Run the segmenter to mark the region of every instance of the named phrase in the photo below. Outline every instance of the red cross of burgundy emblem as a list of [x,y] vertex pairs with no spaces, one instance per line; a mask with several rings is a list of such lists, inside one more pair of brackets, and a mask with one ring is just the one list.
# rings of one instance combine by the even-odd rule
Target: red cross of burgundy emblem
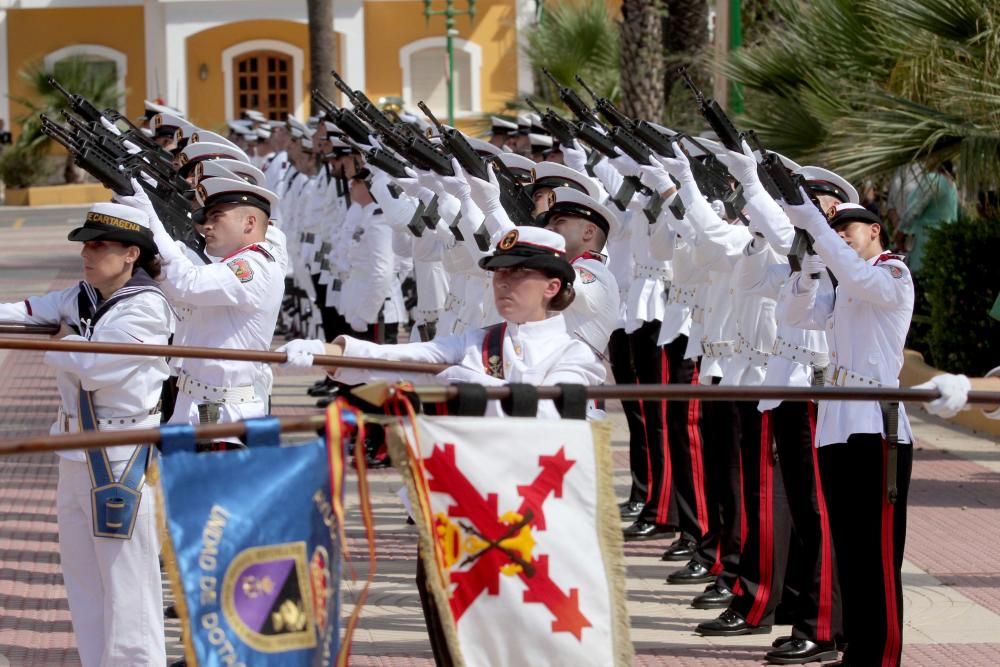
[[543,604],[553,617],[551,632],[568,632],[581,641],[582,630],[592,625],[579,608],[579,589],[573,587],[564,592],[549,576],[549,554],[536,553],[535,533],[546,530],[544,506],[548,498],[561,498],[565,475],[576,462],[566,458],[564,446],[553,455],[540,455],[537,460],[541,469],[532,482],[515,487],[522,501],[516,510],[499,513],[497,493],[482,494],[456,464],[454,444],[436,445],[431,456],[423,460],[425,469],[430,474],[429,485],[431,491],[450,496],[454,503],[435,517],[436,537],[453,585],[450,600],[451,610],[456,623],[481,594],[499,595],[500,576],[518,576],[527,588],[523,595],[523,602]]

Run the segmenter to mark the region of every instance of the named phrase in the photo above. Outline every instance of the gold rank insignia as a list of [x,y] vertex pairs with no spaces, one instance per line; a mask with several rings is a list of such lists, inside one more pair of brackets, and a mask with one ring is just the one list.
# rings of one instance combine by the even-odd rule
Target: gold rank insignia
[[189,160],[189,156],[182,152],[181,152],[178,158],[178,164],[181,166],[185,165]]
[[198,143],[199,141],[199,136],[198,132],[194,132],[191,136],[190,142],[193,143]]
[[826,213],[827,219],[832,220],[836,216],[837,212],[837,205],[833,203],[829,208]]
[[548,206],[550,209],[557,203],[557,199],[556,195],[555,190],[550,190],[547,195]]
[[504,251],[510,250],[517,243],[518,237],[518,231],[515,229],[508,232],[501,240],[498,244],[498,249]]
[[207,190],[204,185],[199,183],[197,186],[196,191],[198,199],[203,203],[207,200],[208,195]]

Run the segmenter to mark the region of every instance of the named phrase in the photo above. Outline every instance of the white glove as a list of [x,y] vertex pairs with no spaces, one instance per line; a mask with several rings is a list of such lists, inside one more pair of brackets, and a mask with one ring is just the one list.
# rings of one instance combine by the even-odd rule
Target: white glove
[[801,274],[799,280],[802,287],[809,290],[818,280],[812,277],[814,274],[821,275],[826,271],[826,265],[822,258],[817,254],[807,254],[801,261]]
[[796,205],[785,205],[784,210],[790,221],[793,226],[810,232],[813,236],[817,236],[823,230],[828,228],[828,224],[826,218],[812,202],[806,194],[800,187],[804,203]]
[[726,210],[724,202],[717,199],[710,202],[710,206],[715,214],[722,220],[727,220],[726,215]]
[[490,212],[496,208],[501,206],[500,201],[500,191],[498,179],[493,169],[489,168],[487,171],[488,180],[476,178],[468,179],[468,184],[470,187],[470,195],[473,202],[485,213]]
[[121,136],[121,132],[118,127],[105,117],[106,116],[100,115],[100,122],[103,127],[116,136]]
[[467,174],[456,159],[452,157],[451,161],[455,176],[438,176],[436,180],[444,191],[462,201],[471,200],[471,188]]
[[581,173],[585,173],[586,169],[587,155],[583,148],[575,138],[571,145],[561,145],[565,165]]
[[757,162],[752,150],[747,142],[742,140],[742,153],[727,150],[723,153],[717,154],[718,159],[727,167],[732,175],[743,185],[745,196],[748,198],[759,191],[763,191],[763,185],[758,177]]
[[406,167],[405,171],[408,177],[395,179],[395,181],[405,193],[411,197],[419,199],[426,204],[432,199],[434,193],[419,182],[418,175],[416,171],[410,167]]
[[314,339],[294,339],[279,347],[274,351],[287,353],[287,360],[282,365],[283,367],[302,368],[312,367],[315,355],[321,355],[326,354],[326,348],[325,344],[322,340]]
[[158,216],[146,192],[135,178],[131,178],[131,184],[133,191],[133,195],[125,195],[113,194],[113,201],[123,205],[129,206],[146,214],[151,223],[154,218],[159,222]]
[[675,156],[671,157],[654,154],[656,158],[665,169],[672,176],[681,184],[681,188],[690,185],[697,188],[689,160],[685,154],[675,145],[672,146]]
[[967,407],[967,395],[972,386],[969,379],[966,375],[942,374],[934,377],[928,382],[912,387],[914,389],[937,389],[942,396],[929,403],[925,403],[924,408],[932,414],[945,418],[952,418]]
[[617,149],[618,156],[609,160],[610,164],[624,177],[635,176],[639,176],[641,172],[641,167],[634,159]]
[[374,148],[381,149],[383,148],[381,143],[375,134],[369,134],[369,145]]
[[675,186],[669,174],[663,166],[658,160],[653,160],[652,164],[647,166],[640,166],[640,181],[655,192],[661,194],[674,190]]

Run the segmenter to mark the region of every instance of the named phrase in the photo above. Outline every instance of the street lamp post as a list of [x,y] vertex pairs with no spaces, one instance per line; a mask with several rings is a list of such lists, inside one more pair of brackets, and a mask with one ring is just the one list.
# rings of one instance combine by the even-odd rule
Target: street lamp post
[[423,0],[425,18],[428,24],[432,16],[441,15],[445,17],[446,25],[446,46],[448,61],[447,86],[447,115],[449,125],[454,126],[454,53],[453,37],[458,36],[458,31],[455,27],[455,17],[464,15],[468,15],[471,22],[475,17],[476,0],[467,0],[468,8],[464,10],[455,9],[453,0],[445,0],[445,8],[441,10],[431,10],[433,0]]

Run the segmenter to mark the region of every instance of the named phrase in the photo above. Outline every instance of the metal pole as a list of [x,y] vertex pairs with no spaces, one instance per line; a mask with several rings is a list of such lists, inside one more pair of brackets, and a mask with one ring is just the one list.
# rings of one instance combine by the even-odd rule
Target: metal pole
[[[729,25],[729,51],[730,53],[741,47],[742,43],[741,0],[730,0]],[[730,111],[738,114],[744,111],[742,88],[738,82],[733,81],[731,84],[731,98]]]

